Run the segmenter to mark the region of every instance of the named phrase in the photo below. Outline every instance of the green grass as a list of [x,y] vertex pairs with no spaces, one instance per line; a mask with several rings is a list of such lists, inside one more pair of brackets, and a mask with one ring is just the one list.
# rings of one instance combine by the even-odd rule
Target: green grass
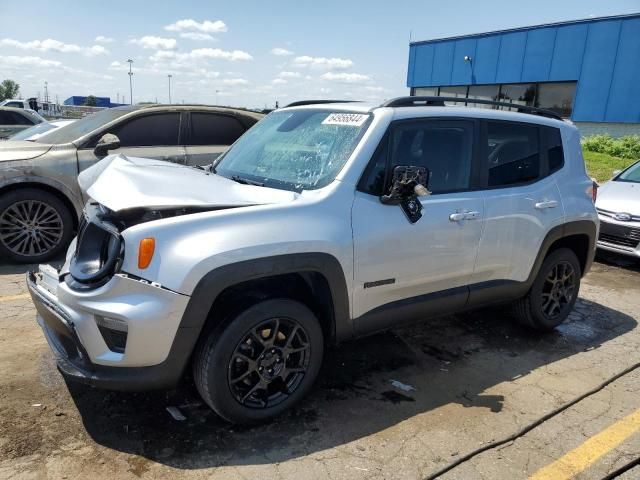
[[622,170],[634,162],[634,160],[626,159],[612,156],[607,154],[588,151],[583,149],[583,156],[585,161],[588,174],[599,182],[607,181],[612,177],[615,170]]

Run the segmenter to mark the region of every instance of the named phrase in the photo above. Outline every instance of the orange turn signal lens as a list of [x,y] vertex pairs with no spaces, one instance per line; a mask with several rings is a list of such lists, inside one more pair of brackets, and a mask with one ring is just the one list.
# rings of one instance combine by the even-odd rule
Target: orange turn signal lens
[[138,269],[146,269],[150,264],[154,254],[155,246],[155,238],[145,238],[140,241],[139,245],[138,262]]

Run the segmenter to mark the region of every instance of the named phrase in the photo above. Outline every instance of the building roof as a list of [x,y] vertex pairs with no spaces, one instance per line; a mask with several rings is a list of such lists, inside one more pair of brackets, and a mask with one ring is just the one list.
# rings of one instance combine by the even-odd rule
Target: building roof
[[435,42],[456,40],[460,39],[475,38],[493,35],[537,29],[561,26],[612,20],[620,20],[636,18],[640,18],[640,13],[636,13],[632,14],[628,14],[572,20],[559,22],[528,26],[478,33],[431,39],[410,42],[410,45],[416,45]]

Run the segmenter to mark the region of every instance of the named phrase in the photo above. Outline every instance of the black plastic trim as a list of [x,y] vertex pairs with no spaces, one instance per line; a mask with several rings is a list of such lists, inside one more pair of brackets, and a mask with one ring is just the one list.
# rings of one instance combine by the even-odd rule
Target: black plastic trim
[[350,319],[349,299],[346,280],[340,262],[330,254],[322,253],[301,253],[267,257],[244,261],[220,267],[211,271],[202,278],[197,285],[186,308],[180,327],[201,329],[204,325],[211,309],[218,295],[231,286],[247,281],[273,276],[291,273],[317,272],[323,275],[327,281],[331,292],[333,305],[335,337],[337,341],[353,336],[353,331]]
[[393,328],[422,319],[431,318],[456,312],[461,310],[465,307],[469,294],[469,287],[465,286],[404,299],[379,306],[354,320],[355,332],[357,336],[366,335],[390,328]]
[[443,106],[444,102],[459,103],[469,103],[516,108],[519,113],[524,113],[542,116],[562,121],[563,120],[561,116],[552,111],[541,108],[510,103],[481,99],[470,99],[467,97],[414,96],[406,96],[404,97],[398,97],[387,101],[380,105],[382,107],[402,107],[425,106]]

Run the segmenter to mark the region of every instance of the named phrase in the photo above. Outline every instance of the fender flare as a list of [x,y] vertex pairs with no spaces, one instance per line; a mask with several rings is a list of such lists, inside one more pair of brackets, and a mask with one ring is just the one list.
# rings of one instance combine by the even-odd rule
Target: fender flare
[[197,284],[185,309],[179,328],[191,338],[190,347],[191,352],[206,322],[214,302],[225,289],[243,282],[278,275],[292,273],[313,272],[320,273],[327,281],[331,294],[333,310],[335,338],[338,342],[353,337],[353,327],[350,315],[349,298],[347,284],[341,264],[334,256],[326,253],[296,253],[253,259],[221,266],[207,273]]
[[543,241],[529,276],[526,282],[529,286],[533,283],[553,243],[563,238],[575,235],[586,235],[589,240],[589,246],[585,263],[582,273],[582,276],[586,275],[592,265],[596,249],[597,225],[594,221],[586,220],[581,220],[577,221],[572,221],[552,228],[545,237]]

